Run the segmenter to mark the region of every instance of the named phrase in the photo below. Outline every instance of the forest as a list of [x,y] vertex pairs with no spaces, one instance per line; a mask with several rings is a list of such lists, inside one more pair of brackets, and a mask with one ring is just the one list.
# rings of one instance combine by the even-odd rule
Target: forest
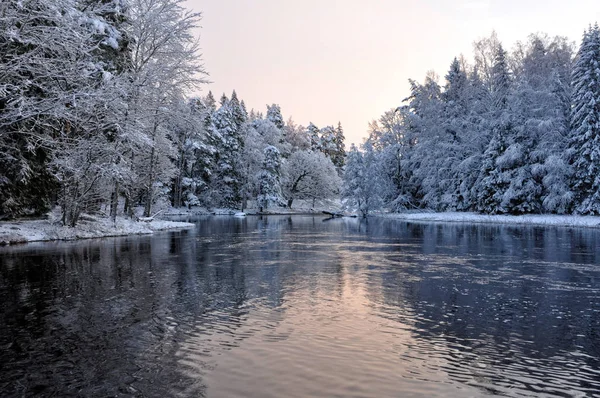
[[579,48],[567,38],[534,34],[507,52],[495,34],[475,42],[472,63],[462,56],[453,59],[443,81],[430,71],[422,84],[411,79],[409,96],[369,125],[368,136],[359,148],[352,146],[346,154],[342,123],[320,128],[309,122],[307,128],[283,117],[279,104],[268,105],[265,110],[248,110],[235,91],[216,100],[212,93],[198,95],[210,80],[202,62],[197,31],[202,15],[186,10],[183,0],[20,0],[0,3],[0,220],[43,215],[53,208],[60,208],[62,224],[75,227],[83,213],[103,213],[115,220],[118,215],[134,216],[136,209],[143,208],[143,216],[151,217],[158,206],[246,209],[250,200],[262,211],[274,206],[292,207],[295,199],[341,199],[346,208],[360,212],[416,210],[471,211],[489,214],[599,214],[600,206],[600,30],[596,24],[586,30]]
[[368,138],[359,150],[354,147],[349,151],[345,173],[344,196],[365,214],[384,208],[396,212],[414,209],[428,209],[436,211],[472,211],[487,214],[572,214],[598,215],[600,211],[600,32],[597,24],[585,30],[579,49],[566,38],[535,34],[519,44],[508,54],[495,34],[474,43],[474,63],[470,64],[464,57],[454,58],[441,86],[434,72],[428,73],[423,84],[410,80],[410,94],[399,107],[392,109],[370,124]]
[[196,95],[207,81],[196,33],[202,15],[185,10],[182,0],[33,0],[0,3],[0,213],[0,219],[42,215],[52,208],[59,206],[63,225],[75,226],[83,213],[105,213],[114,220],[118,215],[134,216],[135,210],[143,206],[143,216],[151,216],[156,205],[244,208],[249,200],[254,200],[262,210],[274,205],[291,207],[295,199],[321,199],[339,196],[345,154],[342,124],[320,128],[311,123],[307,128],[295,124],[291,118],[284,122],[279,105],[267,105],[266,114],[247,109],[234,90],[229,99],[224,93],[217,104],[212,93],[202,96]]

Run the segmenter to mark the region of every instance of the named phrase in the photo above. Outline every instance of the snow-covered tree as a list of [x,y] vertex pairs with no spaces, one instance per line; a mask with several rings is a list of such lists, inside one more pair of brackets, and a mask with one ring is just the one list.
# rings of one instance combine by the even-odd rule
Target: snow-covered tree
[[379,121],[370,124],[368,141],[375,151],[380,174],[381,194],[390,209],[422,207],[438,210],[476,210],[491,213],[566,212],[573,197],[568,184],[573,169],[564,155],[574,151],[565,151],[569,120],[569,75],[572,53],[570,46],[564,38],[534,35],[509,56],[494,33],[490,38],[475,43],[475,65],[471,68],[464,59],[454,59],[446,76],[446,83],[442,89],[437,83],[435,74],[429,72],[423,85],[411,80],[411,94],[407,105],[386,113]]
[[298,125],[294,122],[291,116],[286,123],[286,126],[284,127],[285,133],[284,135],[285,139],[290,146],[290,150],[293,152],[300,150],[306,150],[310,149],[311,145],[310,138],[307,130],[304,126]]
[[280,106],[277,104],[273,104],[271,105],[267,105],[267,110],[266,119],[273,123],[277,128],[281,130],[284,128],[285,124],[281,111]]
[[345,163],[346,152],[345,149],[345,138],[341,122],[338,122],[338,126],[336,127],[335,134],[335,141],[334,139],[335,147],[335,151],[332,158],[333,163],[341,174]]
[[370,212],[380,209],[383,204],[381,196],[381,182],[377,156],[368,140],[363,146],[364,152],[359,151],[353,144],[347,158],[347,162],[344,175],[344,185],[342,193],[342,197],[345,201],[347,207],[360,211],[363,217],[367,217]]
[[211,189],[213,193],[212,197],[214,205],[232,208],[237,207],[241,201],[241,192],[242,180],[240,166],[240,154],[242,153],[244,143],[241,128],[238,124],[229,101],[224,101],[222,106],[214,113],[214,121],[219,140],[216,145],[216,165],[215,175],[212,181],[213,185]]
[[585,31],[573,70],[572,81],[572,93],[571,134],[569,142],[569,155],[574,171],[572,189],[575,196],[575,212],[582,214],[589,214],[596,215],[600,214],[600,29],[597,24]]
[[282,201],[281,184],[280,186],[281,175],[281,157],[278,149],[273,146],[267,146],[264,151],[264,159],[262,167],[258,177],[259,185],[259,190],[257,198],[257,202],[261,212],[273,204],[280,204]]
[[313,151],[317,151],[321,150],[321,146],[320,129],[315,125],[311,122],[310,122],[307,128],[308,133],[310,140],[310,147]]
[[287,202],[288,207],[291,208],[294,200],[299,199],[331,199],[337,196],[339,193],[341,182],[335,167],[329,158],[319,151],[303,150],[293,152],[283,165],[282,170],[282,187],[283,195]]
[[244,101],[240,102],[237,96],[237,94],[234,89],[229,104],[234,122],[239,130],[248,119],[248,115],[244,104],[243,106],[243,102]]
[[[105,118],[117,95],[110,83],[112,76],[122,70],[121,63],[129,58],[114,54],[127,49],[122,34],[115,26],[120,19],[113,16],[122,11],[120,4],[108,2],[67,0],[59,2],[35,0],[26,2],[1,2],[0,7],[0,173],[0,202],[4,203],[0,215],[13,216],[23,212],[42,212],[51,204],[49,198],[58,196],[63,208],[63,219],[69,226],[77,222],[79,211],[96,206],[103,199],[101,183],[110,170],[105,165],[108,154],[104,149],[108,141],[114,139],[116,127]],[[67,157],[89,159],[73,171]],[[94,159],[86,158],[90,151],[94,152]],[[82,180],[81,170],[89,171]],[[100,152],[107,156],[95,156]]]
[[187,91],[198,87],[203,81],[204,70],[199,57],[199,44],[194,32],[198,25],[201,17],[200,13],[188,12],[183,5],[183,0],[130,0],[129,5],[129,36],[133,39],[131,78],[133,86],[129,102],[129,107],[133,122],[131,134],[142,133],[145,137],[137,151],[140,158],[137,166],[142,168],[138,174],[145,176],[142,188],[145,216],[152,216],[152,205],[157,197],[170,182],[175,170],[170,168],[169,158],[173,149],[168,137],[172,112],[182,100]]

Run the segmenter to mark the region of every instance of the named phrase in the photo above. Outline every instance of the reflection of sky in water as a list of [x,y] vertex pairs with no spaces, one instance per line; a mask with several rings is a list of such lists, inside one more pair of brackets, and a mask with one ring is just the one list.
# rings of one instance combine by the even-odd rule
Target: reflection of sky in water
[[155,236],[3,248],[0,260],[0,348],[0,388],[12,394],[189,396],[205,393],[209,396],[379,396],[450,396],[562,394],[568,396],[600,390],[599,306],[599,231],[558,228],[526,228],[437,224],[410,224],[389,220],[331,220],[308,217],[232,218],[201,219],[196,230],[159,234]]

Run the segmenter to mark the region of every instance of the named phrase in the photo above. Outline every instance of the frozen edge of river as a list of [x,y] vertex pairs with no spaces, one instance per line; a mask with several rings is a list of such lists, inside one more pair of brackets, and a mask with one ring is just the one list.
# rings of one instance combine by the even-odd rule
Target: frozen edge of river
[[486,215],[474,213],[449,212],[445,213],[397,213],[380,215],[380,217],[409,221],[422,222],[448,222],[471,223],[503,224],[549,226],[575,227],[600,228],[600,217],[594,216],[558,215],[521,215],[517,216],[507,215]]
[[108,219],[100,218],[80,221],[76,227],[67,227],[54,223],[49,220],[26,220],[0,223],[0,245],[42,241],[71,240],[149,234],[158,231],[173,229],[180,229],[195,227],[193,223],[156,220],[149,222],[140,222],[118,217],[115,224]]

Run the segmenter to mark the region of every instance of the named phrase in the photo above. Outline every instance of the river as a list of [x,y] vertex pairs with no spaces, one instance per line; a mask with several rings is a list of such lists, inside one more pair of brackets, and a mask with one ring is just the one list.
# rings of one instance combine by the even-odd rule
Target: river
[[383,397],[548,396],[571,397],[600,396],[600,230],[571,228],[420,223],[381,219],[359,220],[301,216],[271,216],[262,218],[203,217],[194,219],[196,228],[144,236],[33,244],[0,248],[0,396],[5,397],[37,396],[42,397]]

